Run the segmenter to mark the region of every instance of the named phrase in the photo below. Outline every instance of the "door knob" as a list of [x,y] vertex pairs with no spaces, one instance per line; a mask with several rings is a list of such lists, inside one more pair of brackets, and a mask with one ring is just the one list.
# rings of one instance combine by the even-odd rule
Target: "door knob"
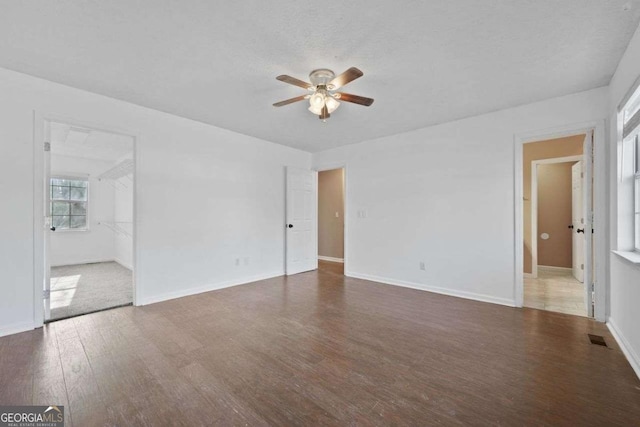
[[293,228],[293,224],[288,224],[288,228]]
[[56,227],[55,226],[51,226],[53,227],[50,227],[51,232],[52,231],[56,231]]
[[577,229],[577,233],[584,233],[584,229]]

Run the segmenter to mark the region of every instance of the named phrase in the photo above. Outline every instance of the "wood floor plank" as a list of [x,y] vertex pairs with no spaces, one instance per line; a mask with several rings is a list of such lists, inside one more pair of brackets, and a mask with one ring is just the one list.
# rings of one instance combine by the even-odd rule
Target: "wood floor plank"
[[255,413],[252,408],[221,381],[213,375],[197,362],[194,362],[180,369],[181,374],[190,381],[199,392],[207,398],[211,412],[220,416],[214,421],[235,425],[248,425],[255,426],[268,425],[268,423]]
[[[33,357],[31,369],[34,374],[32,404],[36,405],[49,406],[54,405],[69,408],[69,403],[60,354],[54,325],[45,325],[42,330],[42,334],[34,335],[36,343],[33,353]],[[73,425],[68,409],[65,413],[65,425],[69,426]]]
[[[640,382],[604,324],[585,318],[530,309],[510,308],[344,277],[339,264],[321,262],[320,270],[288,277],[282,277],[141,307],[127,307],[56,322],[36,331],[0,338],[0,404],[63,403],[69,416],[67,425],[117,425],[146,426],[169,425],[351,425],[374,426],[399,425],[640,425]],[[603,335],[609,347],[592,345],[587,334]]]
[[33,397],[33,389],[34,373],[32,367],[33,358],[38,337],[31,332],[25,332],[2,338],[3,343],[0,347],[0,385],[0,404],[7,405],[16,405],[31,404]]
[[98,387],[98,381],[94,375],[84,350],[83,344],[77,332],[74,319],[68,319],[49,324],[54,328],[60,355],[61,365],[69,404],[67,410],[73,425],[81,426],[88,425],[96,425],[96,417],[101,416],[96,414],[96,407],[104,405]]

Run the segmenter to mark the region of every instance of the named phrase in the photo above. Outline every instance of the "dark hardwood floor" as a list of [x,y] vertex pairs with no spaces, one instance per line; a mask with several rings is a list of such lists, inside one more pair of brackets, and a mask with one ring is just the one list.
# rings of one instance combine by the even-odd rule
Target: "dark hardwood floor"
[[[640,425],[640,382],[604,325],[584,318],[529,309],[516,309],[342,277],[341,265],[323,263],[320,271],[259,282],[142,307],[126,307],[51,323],[41,329],[0,338],[0,404],[64,404],[68,426],[118,425],[122,426],[289,425]],[[587,333],[603,335],[609,348],[591,344]]]

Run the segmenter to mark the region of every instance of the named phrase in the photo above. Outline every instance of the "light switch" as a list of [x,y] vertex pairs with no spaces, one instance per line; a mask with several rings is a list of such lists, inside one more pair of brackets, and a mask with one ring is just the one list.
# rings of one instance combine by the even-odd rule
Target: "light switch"
[[335,217],[338,218],[339,218],[339,212],[335,212]]

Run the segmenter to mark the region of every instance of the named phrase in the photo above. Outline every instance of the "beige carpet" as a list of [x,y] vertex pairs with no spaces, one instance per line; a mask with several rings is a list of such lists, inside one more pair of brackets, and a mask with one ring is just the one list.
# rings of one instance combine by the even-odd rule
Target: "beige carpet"
[[51,268],[51,319],[59,319],[88,313],[132,303],[132,271],[114,262],[99,263],[75,265]]

